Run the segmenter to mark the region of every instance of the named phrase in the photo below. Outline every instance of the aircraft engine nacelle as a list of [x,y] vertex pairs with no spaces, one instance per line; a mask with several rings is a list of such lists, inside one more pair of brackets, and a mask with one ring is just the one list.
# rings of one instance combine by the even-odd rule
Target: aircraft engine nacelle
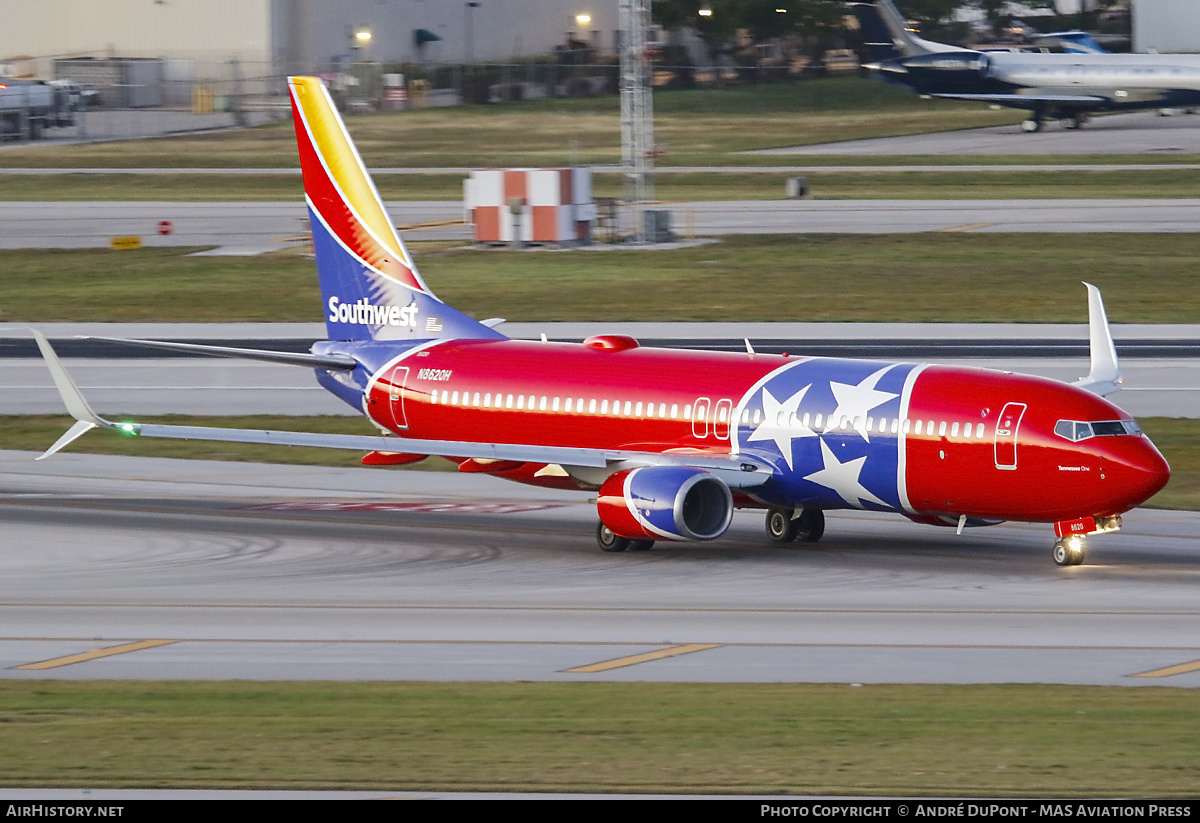
[[717,477],[700,469],[678,466],[651,466],[616,472],[604,482],[599,491],[598,510],[601,521],[618,536],[639,539],[709,540],[721,536],[729,526],[733,510],[732,495],[727,485]]

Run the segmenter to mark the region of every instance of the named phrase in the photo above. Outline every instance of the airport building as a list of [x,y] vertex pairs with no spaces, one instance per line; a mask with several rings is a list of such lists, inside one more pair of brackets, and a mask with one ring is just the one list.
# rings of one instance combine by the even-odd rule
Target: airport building
[[101,3],[90,0],[0,0],[4,23],[0,28],[0,62],[9,63],[13,74],[46,74],[42,60],[58,57],[162,59],[182,71],[182,64],[236,62],[244,66],[271,67],[274,74],[322,71],[348,62],[419,63],[497,62],[520,56],[546,54],[569,38],[586,42],[602,52],[613,52],[618,36],[618,0],[327,0],[107,0]]
[[1132,33],[1133,51],[1138,52],[1181,53],[1200,53],[1200,4],[1193,0],[1132,0]]

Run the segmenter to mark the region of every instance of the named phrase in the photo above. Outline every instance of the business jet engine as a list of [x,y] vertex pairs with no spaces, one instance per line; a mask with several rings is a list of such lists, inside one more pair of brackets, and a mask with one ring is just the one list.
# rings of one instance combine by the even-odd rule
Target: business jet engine
[[598,509],[601,524],[617,536],[637,540],[671,539],[676,540],[711,540],[723,534],[730,524],[733,511],[732,495],[727,485],[715,476],[703,470],[682,466],[659,465],[620,471],[608,477],[599,490]]

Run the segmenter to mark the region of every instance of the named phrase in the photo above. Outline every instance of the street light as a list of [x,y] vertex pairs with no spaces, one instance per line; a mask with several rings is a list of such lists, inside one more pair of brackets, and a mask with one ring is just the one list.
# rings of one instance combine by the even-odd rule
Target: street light
[[472,10],[480,7],[481,2],[464,2],[465,53],[465,62],[472,62],[474,58],[473,27],[473,23]]

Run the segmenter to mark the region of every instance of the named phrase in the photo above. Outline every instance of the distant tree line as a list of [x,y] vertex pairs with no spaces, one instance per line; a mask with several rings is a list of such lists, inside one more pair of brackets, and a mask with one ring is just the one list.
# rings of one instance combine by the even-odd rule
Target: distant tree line
[[[652,0],[652,20],[668,32],[691,30],[704,45],[710,66],[725,64],[747,66],[803,57],[819,67],[822,56],[832,49],[860,49],[861,43],[856,22],[846,3],[835,0]],[[1001,38],[1021,9],[1055,11],[1055,0],[1023,0],[1018,5],[1004,0],[894,0],[897,7],[926,37],[967,46],[989,37]],[[1129,30],[1129,0],[1098,0],[1095,11],[1052,17],[1043,24],[1054,29],[1077,28],[1127,34]],[[686,57],[680,48],[668,46],[664,51],[663,63],[676,64]],[[962,19],[982,16],[991,32],[981,32]]]

